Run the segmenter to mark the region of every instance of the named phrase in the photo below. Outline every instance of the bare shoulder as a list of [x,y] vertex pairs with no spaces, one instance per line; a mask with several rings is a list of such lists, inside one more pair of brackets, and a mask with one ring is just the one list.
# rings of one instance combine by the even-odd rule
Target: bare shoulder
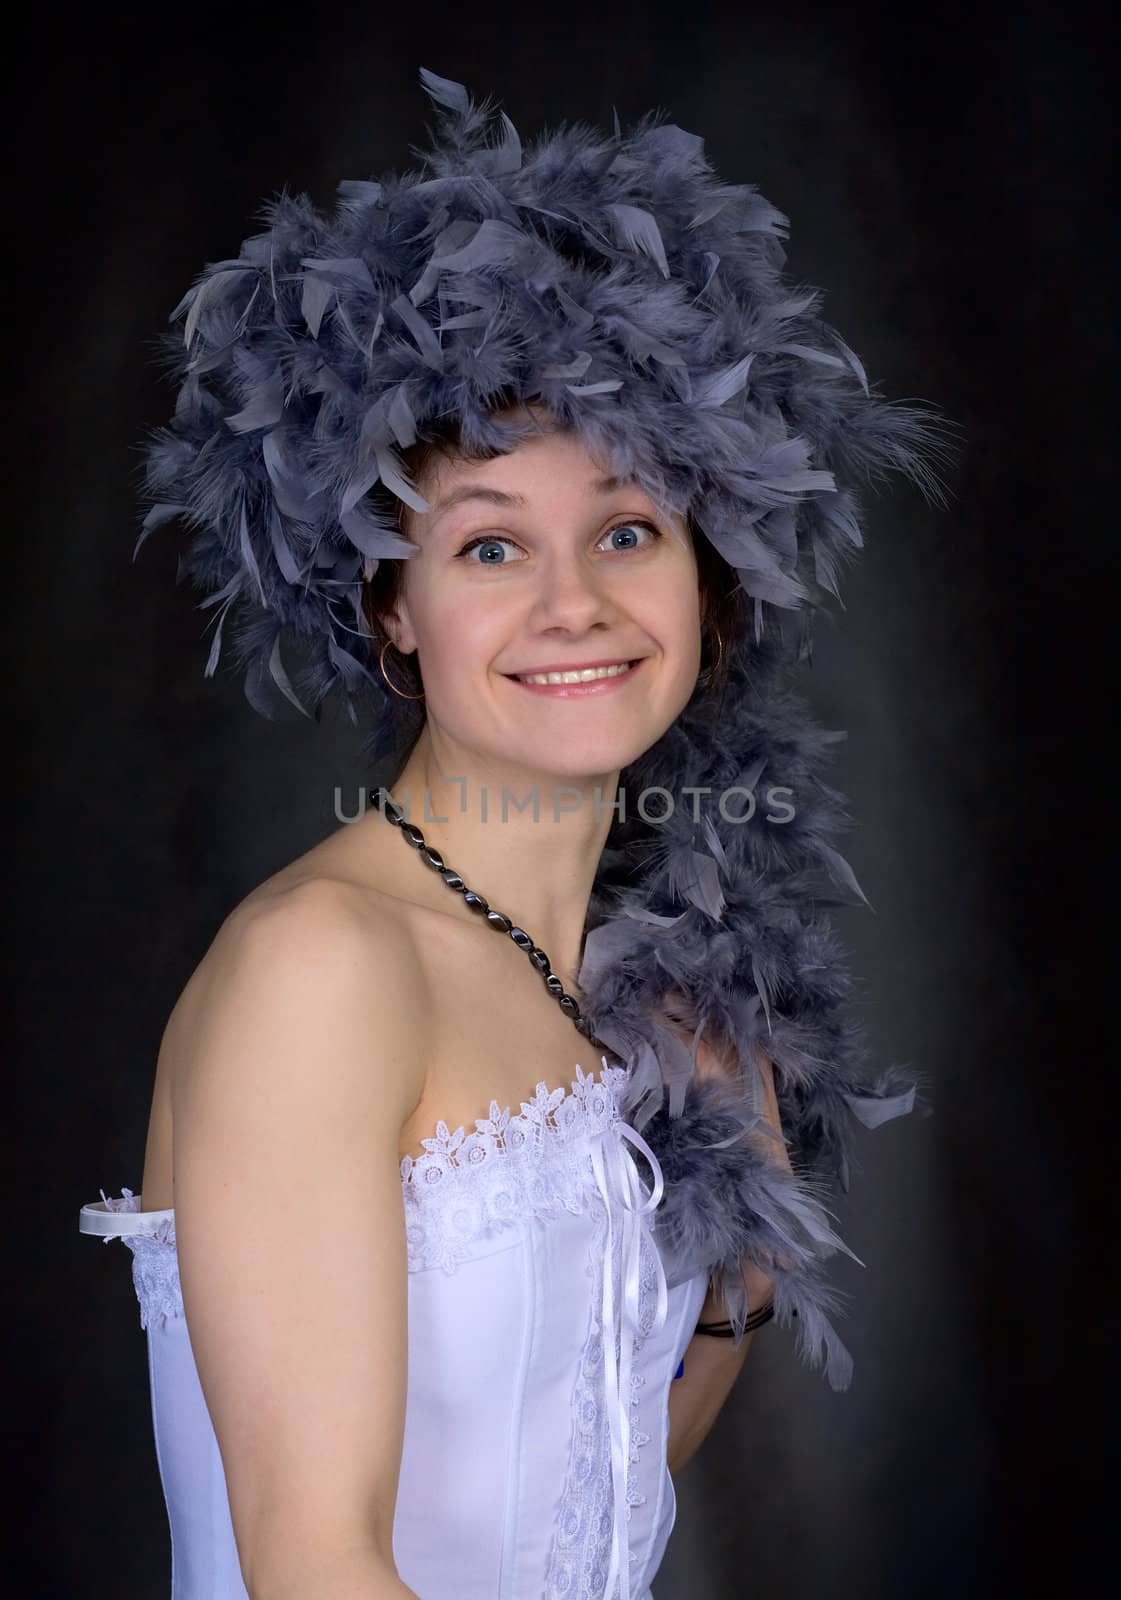
[[[160,1065],[168,1071],[173,1103],[183,1092],[188,1076],[204,1072],[208,1061],[219,1060],[228,1068],[231,1036],[262,1039],[281,1034],[315,1044],[307,1069],[330,1074],[341,1093],[374,1087],[400,1101],[403,1121],[415,1106],[423,1089],[425,979],[408,919],[395,915],[392,904],[367,888],[329,877],[305,876],[293,882],[282,877],[252,893],[228,915],[177,1002],[166,1027]],[[299,1057],[288,1051],[274,1058],[290,1072],[299,1070]],[[207,1045],[220,1037],[224,1048],[212,1052]],[[259,1052],[250,1046],[245,1059],[259,1059]]]

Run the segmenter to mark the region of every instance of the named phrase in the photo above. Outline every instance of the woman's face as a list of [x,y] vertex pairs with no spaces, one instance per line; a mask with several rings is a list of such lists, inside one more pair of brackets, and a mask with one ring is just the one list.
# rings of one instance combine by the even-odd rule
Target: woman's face
[[[661,513],[637,485],[613,481],[574,433],[554,428],[523,441],[513,452],[481,463],[435,456],[421,486],[429,511],[408,513],[406,533],[421,549],[406,562],[393,637],[402,653],[417,649],[429,719],[450,742],[503,764],[575,778],[612,772],[629,764],[660,738],[688,702],[696,686],[701,652],[698,571],[686,520]],[[518,681],[524,675],[637,663],[621,677],[543,689]]]

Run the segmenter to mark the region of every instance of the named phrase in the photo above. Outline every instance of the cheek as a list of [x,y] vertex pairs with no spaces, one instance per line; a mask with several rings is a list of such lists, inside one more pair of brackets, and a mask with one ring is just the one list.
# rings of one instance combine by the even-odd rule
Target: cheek
[[416,605],[412,615],[426,675],[437,676],[453,687],[486,667],[501,648],[505,635],[500,608],[492,604],[472,603],[471,595],[462,593],[456,598],[427,596]]
[[678,583],[668,587],[652,599],[647,615],[649,631],[666,654],[686,672],[700,660],[702,635],[700,616],[700,598],[687,584]]

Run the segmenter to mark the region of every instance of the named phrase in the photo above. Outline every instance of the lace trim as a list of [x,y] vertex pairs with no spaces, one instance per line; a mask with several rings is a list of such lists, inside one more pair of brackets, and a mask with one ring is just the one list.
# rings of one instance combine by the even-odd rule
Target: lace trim
[[[589,1188],[595,1189],[585,1157],[585,1142],[608,1128],[618,1118],[617,1097],[627,1076],[627,1068],[604,1063],[599,1080],[578,1066],[569,1092],[538,1083],[534,1098],[515,1115],[492,1100],[489,1118],[476,1120],[476,1132],[465,1136],[462,1125],[450,1134],[445,1122],[438,1121],[434,1138],[422,1140],[427,1154],[401,1160],[409,1271],[439,1266],[452,1273],[479,1237],[520,1223],[527,1217],[584,1211]],[[140,1307],[142,1329],[183,1315],[174,1219],[170,1214],[147,1233],[107,1233],[104,1242],[120,1237],[133,1254],[132,1276]],[[140,1213],[140,1198],[125,1187],[119,1199],[100,1194],[108,1211]]]
[[[610,1438],[603,1378],[603,1331],[600,1314],[607,1228],[606,1210],[600,1205],[585,1272],[592,1281],[588,1330],[573,1396],[569,1464],[548,1559],[544,1600],[618,1600],[621,1586],[617,1579],[610,1596],[605,1594],[613,1534],[614,1510]],[[639,1308],[640,1337],[635,1341],[630,1400],[632,1417],[626,1488],[628,1522],[631,1508],[645,1503],[648,1496],[639,1489],[640,1450],[652,1437],[637,1426],[641,1390],[647,1382],[641,1368],[641,1353],[656,1311],[657,1279],[653,1241],[645,1231],[642,1238]],[[641,1558],[628,1542],[627,1559],[632,1570]],[[637,1581],[632,1572],[631,1594],[635,1594]],[[619,1341],[615,1338],[615,1356],[618,1361]]]
[[[183,1317],[183,1305],[175,1240],[174,1218],[169,1216],[160,1221],[150,1234],[125,1233],[105,1235],[106,1244],[112,1238],[120,1238],[133,1254],[132,1276],[140,1308],[140,1319],[142,1330],[157,1324],[163,1326],[169,1318]],[[99,1191],[107,1210],[114,1212],[141,1212],[140,1197],[124,1187],[120,1198],[112,1198]]]
[[[634,1355],[636,1366],[632,1372],[630,1403],[632,1410],[629,1459],[627,1477],[627,1508],[645,1504],[648,1496],[639,1489],[640,1448],[650,1443],[652,1436],[639,1428],[637,1410],[646,1380],[641,1363],[641,1354],[655,1315],[657,1299],[656,1245],[649,1233],[644,1232],[642,1240],[639,1304],[639,1325],[643,1336],[636,1341]],[[630,1550],[629,1558],[632,1568],[639,1558],[637,1552]]]
[[478,1238],[522,1223],[526,1218],[558,1215],[561,1209],[577,1214],[585,1210],[596,1185],[586,1155],[586,1142],[606,1131],[619,1116],[617,1097],[627,1077],[626,1067],[610,1067],[604,1057],[599,1082],[578,1065],[569,1091],[539,1083],[533,1101],[521,1103],[521,1113],[515,1115],[492,1100],[489,1117],[476,1120],[474,1132],[466,1136],[462,1125],[450,1133],[444,1121],[438,1122],[435,1137],[421,1141],[427,1154],[416,1158],[407,1155],[401,1162],[410,1271],[439,1267],[453,1273]]

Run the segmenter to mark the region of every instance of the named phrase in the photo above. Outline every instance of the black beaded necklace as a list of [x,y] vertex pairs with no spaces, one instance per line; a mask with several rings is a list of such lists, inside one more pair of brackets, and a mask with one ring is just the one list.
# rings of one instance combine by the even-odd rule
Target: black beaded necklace
[[510,918],[492,908],[484,897],[467,887],[462,877],[446,864],[438,851],[427,843],[420,829],[406,820],[404,812],[392,799],[387,789],[379,785],[370,791],[373,802],[384,818],[397,827],[407,843],[416,849],[421,859],[436,872],[450,889],[461,894],[467,906],[500,934],[506,934],[524,952],[543,979],[546,988],[580,1033],[596,1046],[612,1052],[597,1039],[590,1024],[582,1014],[577,1001],[564,990],[562,982],[552,971],[548,955],[525,930],[513,924]]
[[[553,974],[548,956],[523,929],[514,925],[508,917],[490,907],[485,898],[468,888],[459,874],[445,864],[439,852],[427,844],[420,829],[406,821],[403,810],[399,808],[383,786],[370,790],[373,801],[385,819],[397,826],[404,838],[453,891],[461,893],[467,905],[499,933],[507,934],[527,955],[544,980],[546,987],[581,1034],[595,1044],[601,1045],[574,998],[566,994],[560,979]],[[747,1317],[743,1330],[750,1333],[773,1318],[775,1311],[773,1299]],[[731,1321],[726,1319],[720,1322],[698,1323],[695,1332],[731,1339],[735,1333]],[[681,1377],[685,1366],[682,1362],[675,1376]]]

